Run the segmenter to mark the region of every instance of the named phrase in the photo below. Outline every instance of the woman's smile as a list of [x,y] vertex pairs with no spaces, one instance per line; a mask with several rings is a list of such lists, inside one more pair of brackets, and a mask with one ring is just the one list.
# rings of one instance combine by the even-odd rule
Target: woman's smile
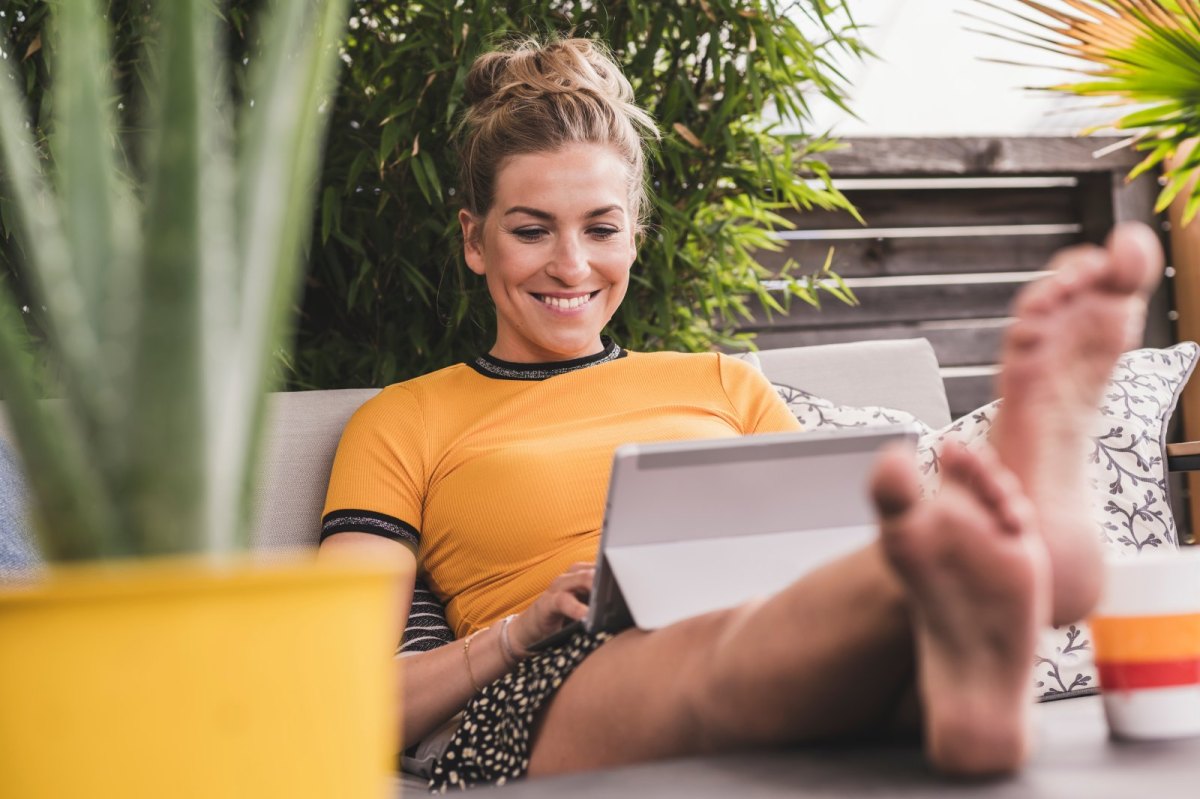
[[534,293],[532,296],[549,309],[557,313],[568,314],[581,313],[589,308],[593,299],[600,294],[600,290],[592,292],[578,293],[552,293],[542,294]]

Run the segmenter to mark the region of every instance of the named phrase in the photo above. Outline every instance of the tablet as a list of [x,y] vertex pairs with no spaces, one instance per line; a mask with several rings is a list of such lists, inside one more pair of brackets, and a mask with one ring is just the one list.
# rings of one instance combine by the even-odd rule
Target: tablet
[[691,617],[776,593],[809,572],[865,546],[877,536],[877,525],[867,486],[879,448],[891,442],[915,442],[919,432],[915,425],[889,426],[756,435],[737,438],[626,445],[615,451],[595,579],[584,627],[591,632],[621,630],[631,625],[652,630]]

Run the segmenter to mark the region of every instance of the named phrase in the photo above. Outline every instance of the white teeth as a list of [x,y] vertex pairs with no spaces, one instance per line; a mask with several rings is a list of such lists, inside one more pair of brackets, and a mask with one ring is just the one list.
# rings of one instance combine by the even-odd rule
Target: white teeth
[[568,299],[540,295],[541,301],[546,304],[559,309],[574,309],[582,306],[588,303],[592,296],[589,294]]

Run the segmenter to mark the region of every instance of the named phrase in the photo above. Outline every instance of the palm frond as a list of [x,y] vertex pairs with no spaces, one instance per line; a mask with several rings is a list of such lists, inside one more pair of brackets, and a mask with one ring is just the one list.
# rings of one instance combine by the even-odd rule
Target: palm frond
[[[1091,98],[1108,98],[1118,105],[1136,105],[1140,108],[1113,120],[1110,127],[1138,132],[1135,146],[1151,153],[1130,172],[1130,180],[1170,159],[1185,142],[1200,135],[1200,0],[1061,0],[1057,7],[1033,0],[976,0],[977,3],[1030,27],[1024,28],[989,20],[990,25],[1005,32],[991,34],[1071,58],[1077,63],[1070,69],[1086,79],[1037,88]],[[1185,162],[1169,171],[1157,204],[1163,208],[1184,191],[1200,163],[1189,165]],[[1189,222],[1200,207],[1200,186],[1190,190],[1184,221]]]

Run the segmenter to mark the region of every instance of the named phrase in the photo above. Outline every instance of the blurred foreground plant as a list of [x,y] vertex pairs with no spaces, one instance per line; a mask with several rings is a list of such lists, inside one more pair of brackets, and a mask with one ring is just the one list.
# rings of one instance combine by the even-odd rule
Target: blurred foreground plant
[[[1155,209],[1163,212],[1184,189],[1200,167],[1200,148],[1189,150],[1184,144],[1200,135],[1200,3],[1195,0],[1073,0],[1055,5],[1029,0],[1009,0],[1036,12],[1034,17],[1025,16],[999,2],[975,1],[1037,27],[1037,32],[991,23],[1008,33],[994,35],[1086,62],[1075,70],[1088,79],[1044,88],[1086,97],[1110,97],[1115,105],[1132,104],[1140,107],[1110,123],[1117,129],[1138,131],[1130,144],[1149,154],[1128,174],[1129,181],[1161,164],[1167,164],[1164,184]],[[1186,224],[1200,211],[1200,184],[1190,190],[1183,217]],[[1187,153],[1180,159],[1173,159],[1176,153]]]
[[316,178],[345,14],[345,0],[275,0],[261,18],[262,48],[249,72],[246,101],[237,109],[227,95],[224,28],[211,0],[157,0],[149,17],[156,31],[153,51],[142,55],[151,87],[140,107],[144,118],[136,137],[119,140],[113,115],[119,92],[113,84],[106,4],[98,0],[58,0],[51,4],[55,59],[52,63],[50,159],[43,159],[10,58],[0,68],[0,174],[27,264],[27,290],[40,308],[62,400],[39,402],[17,302],[8,290],[0,291],[0,385],[33,492],[39,543],[48,559],[65,560],[206,551],[225,552],[245,545],[250,489],[271,359],[282,343],[301,275],[301,249],[310,233],[312,183]]

